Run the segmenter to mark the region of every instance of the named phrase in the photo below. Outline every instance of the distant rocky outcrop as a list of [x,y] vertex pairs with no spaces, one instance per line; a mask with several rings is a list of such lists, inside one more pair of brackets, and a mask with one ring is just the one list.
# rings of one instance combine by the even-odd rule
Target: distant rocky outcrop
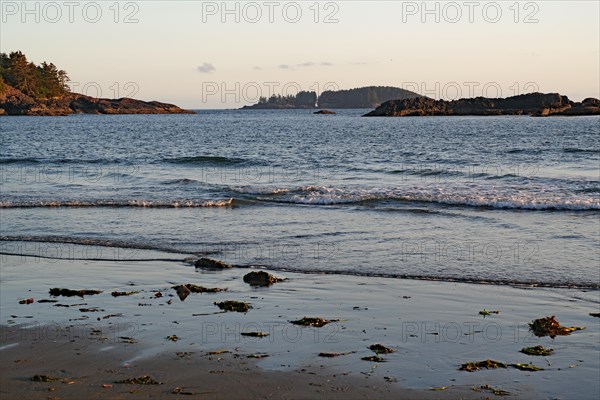
[[258,103],[250,106],[244,106],[242,110],[261,109],[306,109],[327,108],[347,109],[362,108],[372,108],[377,107],[384,102],[393,99],[400,99],[416,97],[421,97],[418,93],[412,92],[404,89],[393,87],[370,86],[347,90],[331,91],[325,91],[319,96],[313,91],[309,92],[303,91],[299,92],[296,96],[290,95],[286,96],[274,95],[269,98],[261,97]]
[[504,98],[487,98],[481,97],[460,99],[452,101],[436,100],[424,97],[390,100],[364,116],[476,116],[509,115],[554,116],[561,115],[565,116],[588,115],[600,115],[599,100],[590,98],[578,103],[571,101],[568,97],[555,93],[544,94],[540,93],[533,93]]
[[571,107],[559,112],[555,112],[550,115],[559,116],[577,116],[596,115],[600,115],[600,100],[593,98],[586,98],[580,103],[573,103]]
[[326,109],[322,110],[320,110],[313,113],[314,114],[319,114],[332,115],[336,114],[336,112]]
[[173,114],[194,113],[190,111],[184,110],[174,105],[155,101],[148,102],[129,98],[114,99],[96,98],[80,94],[68,92],[60,96],[47,99],[36,99],[5,83],[0,94],[0,115],[58,116],[80,113],[93,114]]

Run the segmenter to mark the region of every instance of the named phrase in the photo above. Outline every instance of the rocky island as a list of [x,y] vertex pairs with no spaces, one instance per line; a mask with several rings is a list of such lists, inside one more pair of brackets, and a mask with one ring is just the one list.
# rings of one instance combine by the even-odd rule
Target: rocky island
[[148,102],[129,98],[112,99],[98,98],[70,92],[66,83],[69,79],[65,71],[57,69],[55,65],[44,62],[38,66],[28,61],[25,55],[19,51],[8,55],[4,53],[0,54],[0,115],[58,116],[77,113],[96,114],[174,114],[193,113],[192,111],[184,110],[174,105],[155,101]]
[[555,93],[533,93],[503,98],[487,98],[481,97],[460,99],[451,101],[437,100],[425,97],[418,97],[406,99],[398,99],[385,102],[374,110],[364,115],[368,117],[377,116],[389,116],[393,117],[412,116],[477,116],[510,115],[553,116],[571,116],[600,115],[600,100],[593,98],[588,98],[580,102],[573,102],[566,96]]
[[345,90],[325,91],[319,96],[314,92],[301,91],[296,96],[290,95],[286,96],[274,95],[269,98],[261,97],[258,103],[250,106],[244,106],[241,110],[264,109],[315,109],[322,108],[349,109],[374,108],[389,100],[396,99],[406,99],[410,98],[421,97],[418,93],[395,87],[372,86]]

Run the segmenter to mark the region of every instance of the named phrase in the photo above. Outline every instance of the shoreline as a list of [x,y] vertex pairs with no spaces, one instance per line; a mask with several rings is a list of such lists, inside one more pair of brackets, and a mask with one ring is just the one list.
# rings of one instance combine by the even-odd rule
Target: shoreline
[[[33,236],[26,239],[22,237],[0,236],[0,243],[17,243],[15,247],[5,246],[0,250],[0,257],[9,256],[45,260],[49,262],[60,262],[60,260],[84,262],[88,261],[101,262],[111,261],[115,263],[130,262],[165,262],[182,263],[189,266],[193,264],[192,260],[199,256],[196,253],[182,249],[171,248],[112,241],[103,242],[84,239],[80,240],[61,237],[55,238],[39,236]],[[302,276],[311,276],[315,275],[349,277],[370,279],[377,278],[427,282],[454,283],[471,285],[507,287],[518,289],[561,289],[587,291],[600,291],[600,281],[596,283],[587,282],[579,283],[566,282],[562,283],[502,279],[471,277],[460,278],[450,275],[428,275],[388,273],[371,271],[363,273],[359,271],[319,270],[307,270],[263,264],[251,263],[239,263],[223,250],[203,251],[202,256],[217,258],[224,257],[224,261],[241,270],[262,269],[281,274],[298,274]],[[108,257],[84,257],[85,247],[79,251],[71,250],[68,257],[51,255],[51,248],[44,250],[34,247],[29,254],[24,246],[28,243],[54,245],[87,246],[91,249],[95,248],[111,250]],[[133,251],[142,253],[138,258],[128,254]],[[121,251],[125,252],[128,257],[114,257]],[[76,257],[75,253],[81,253],[82,257]],[[6,251],[12,247],[13,251]]]
[[[196,378],[205,384],[219,383],[227,390],[257,399],[267,392],[253,392],[248,386],[272,391],[276,397],[300,398],[327,397],[383,398],[403,396],[409,398],[482,398],[493,394],[471,390],[485,385],[510,392],[512,398],[533,398],[562,397],[595,398],[600,388],[593,378],[599,369],[600,319],[588,315],[599,311],[600,292],[571,289],[545,289],[348,276],[294,274],[271,271],[287,280],[266,288],[251,287],[241,279],[250,270],[234,268],[219,272],[197,270],[183,263],[49,260],[3,256],[1,303],[2,340],[0,347],[3,388],[31,394],[50,384],[29,381],[34,374],[54,375],[60,370],[90,371],[97,362],[132,376],[147,374],[166,384],[142,388],[153,396],[168,396],[173,387],[191,387]],[[586,326],[584,331],[553,339],[533,337],[526,323],[553,314],[564,326]],[[508,363],[533,363],[544,371],[529,372],[514,369],[467,372],[458,369],[462,363],[490,359]],[[86,396],[104,396],[120,384],[106,390],[100,386],[115,375],[104,371],[94,380],[85,379],[77,386]],[[184,283],[228,289],[218,293],[192,294],[181,302],[172,286]],[[50,297],[47,290],[53,287],[103,290],[99,295],[80,297]],[[246,313],[222,312],[212,303],[226,300],[247,301],[253,307]],[[333,322],[323,327],[297,327],[289,322],[304,316],[320,316]],[[554,348],[557,353],[548,357],[527,356],[519,352],[521,348],[538,344]],[[383,363],[360,360],[374,354],[368,347],[379,342],[396,350],[383,356]],[[216,365],[227,365],[227,373],[192,375],[189,370],[224,370]],[[207,352],[226,349],[221,361],[207,360]],[[264,338],[241,336],[241,332],[260,331],[270,334]],[[140,291],[124,297],[111,297],[111,291]],[[500,311],[498,315],[482,316],[477,313],[483,309]],[[190,360],[178,360],[177,353],[194,353]],[[34,297],[34,304],[18,304],[19,299]],[[72,386],[60,384],[61,399]],[[40,362],[16,362],[32,355]],[[319,353],[339,353],[338,357],[319,357]],[[241,382],[229,383],[226,378],[233,374]],[[268,355],[258,359],[247,359],[251,354]],[[62,335],[75,342],[56,340]],[[43,298],[57,303],[38,303]],[[113,354],[120,355],[116,366]],[[23,340],[15,340],[16,330]],[[166,339],[176,334],[178,341]],[[129,368],[120,365],[129,360]]]

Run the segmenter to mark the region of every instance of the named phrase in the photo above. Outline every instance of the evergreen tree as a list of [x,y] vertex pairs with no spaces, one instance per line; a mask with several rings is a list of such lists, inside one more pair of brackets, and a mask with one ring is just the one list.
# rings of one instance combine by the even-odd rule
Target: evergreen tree
[[64,70],[60,70],[52,63],[49,64],[44,62],[37,66],[32,62],[28,62],[27,57],[20,51],[9,53],[9,55],[0,52],[0,79],[10,85],[30,96],[37,99],[42,99],[62,96],[67,92],[68,88],[65,83],[69,81],[67,74]]

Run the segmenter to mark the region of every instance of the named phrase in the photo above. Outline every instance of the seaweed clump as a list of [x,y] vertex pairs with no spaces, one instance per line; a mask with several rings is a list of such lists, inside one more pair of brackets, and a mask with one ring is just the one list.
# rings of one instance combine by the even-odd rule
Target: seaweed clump
[[536,336],[540,337],[549,336],[553,338],[560,335],[568,335],[574,331],[586,329],[583,327],[567,327],[563,326],[556,320],[555,316],[550,316],[548,317],[533,320],[529,325],[530,329]]
[[304,317],[298,320],[293,321],[289,321],[293,324],[297,325],[306,326],[321,327],[331,322],[320,317],[308,317],[304,316]]
[[207,288],[199,285],[193,284],[184,284],[186,285],[181,285],[173,286],[172,288],[178,291],[179,291],[181,286],[185,286],[191,293],[215,293],[228,290],[226,289],[228,288],[221,289],[223,288]]
[[361,360],[367,361],[378,362],[385,362],[386,360],[382,357],[375,355],[373,356],[369,356],[361,358]]
[[194,263],[195,268],[205,269],[212,270],[219,270],[228,269],[232,268],[232,265],[227,264],[221,261],[207,258],[201,258]]
[[236,301],[228,300],[229,301],[218,302],[214,302],[215,305],[218,306],[221,310],[239,312],[248,312],[250,308],[252,308],[250,304],[245,302]]
[[269,333],[261,332],[262,331],[258,331],[254,332],[241,332],[242,337],[243,336],[254,337],[264,337],[269,336]]
[[141,291],[137,290],[132,290],[134,291],[114,291],[110,294],[114,297],[127,296],[128,296],[139,293]]
[[498,314],[501,312],[498,310],[488,310],[484,308],[483,310],[479,311],[479,314],[485,317],[486,316],[488,316],[492,314]]
[[35,374],[31,379],[31,381],[40,382],[53,382],[62,381],[62,378],[52,377],[47,375],[43,375]]
[[350,351],[348,352],[344,352],[340,353],[336,352],[322,352],[317,355],[320,357],[331,358],[346,355],[356,353],[356,351]]
[[531,371],[540,371],[545,370],[532,364],[525,364],[517,363],[515,364],[511,364],[511,366],[520,370]]
[[330,358],[337,357],[341,355],[341,353],[332,352],[334,353],[326,352],[322,352],[318,354],[319,357],[323,357]]
[[115,381],[115,383],[122,384],[126,384],[147,385],[157,385],[162,384],[161,382],[157,381],[151,377],[146,375],[143,376],[135,378],[131,378],[119,381]]
[[494,395],[501,396],[509,396],[510,392],[500,389],[492,387],[486,384],[479,387],[473,387],[472,390],[476,392],[487,391],[493,393]]
[[465,370],[463,371],[473,372],[481,369],[482,368],[491,369],[504,368],[508,368],[507,364],[489,359],[488,360],[476,362],[469,362],[462,364],[459,370]]
[[377,354],[384,354],[391,353],[395,352],[395,350],[391,348],[385,346],[381,344],[376,344],[372,345],[368,348]]
[[53,296],[59,296],[72,297],[76,296],[83,297],[86,295],[95,295],[103,292],[99,290],[74,290],[63,288],[53,288],[49,290],[49,294]]
[[525,347],[520,350],[520,352],[524,353],[524,354],[536,356],[549,356],[555,351],[552,349],[548,349],[541,345],[536,345],[538,346],[530,347]]

